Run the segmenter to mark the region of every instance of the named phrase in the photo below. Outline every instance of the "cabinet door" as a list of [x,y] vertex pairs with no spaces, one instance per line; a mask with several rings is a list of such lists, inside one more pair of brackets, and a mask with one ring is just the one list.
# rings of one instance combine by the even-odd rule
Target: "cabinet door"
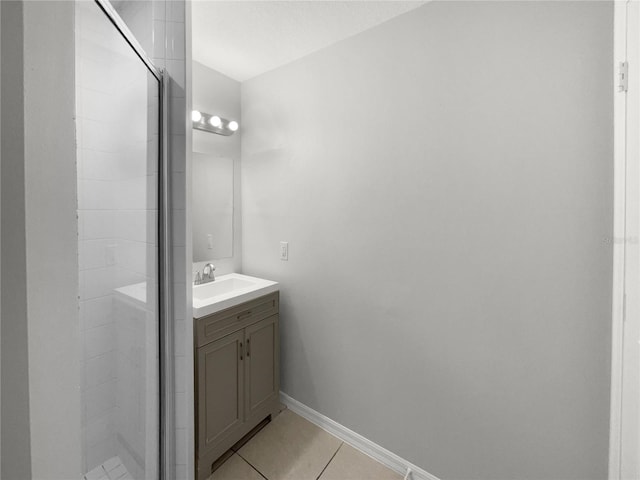
[[240,428],[244,420],[243,412],[244,400],[243,390],[244,386],[243,349],[244,333],[242,330],[229,335],[198,349],[198,446],[199,452],[205,452],[220,442]]
[[248,419],[255,415],[261,415],[270,403],[276,400],[279,392],[278,349],[278,315],[274,315],[244,329],[247,343],[247,352],[245,368],[246,374],[245,384],[246,408],[246,414]]

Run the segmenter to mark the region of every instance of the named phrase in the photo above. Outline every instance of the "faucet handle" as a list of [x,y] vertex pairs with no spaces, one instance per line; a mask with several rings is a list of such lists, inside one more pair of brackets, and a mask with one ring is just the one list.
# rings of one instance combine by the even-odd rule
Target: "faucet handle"
[[196,274],[194,282],[195,285],[200,285],[198,284],[202,283],[202,277],[200,272],[198,271]]

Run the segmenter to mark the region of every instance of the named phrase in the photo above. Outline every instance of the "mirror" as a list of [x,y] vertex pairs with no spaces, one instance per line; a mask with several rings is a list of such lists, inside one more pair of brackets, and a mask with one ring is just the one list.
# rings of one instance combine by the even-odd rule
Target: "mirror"
[[[233,271],[239,267],[234,256],[234,250],[239,242],[239,219],[234,217],[234,212],[240,205],[239,193],[240,131],[231,134],[193,128],[191,201],[192,199],[192,243],[194,263],[212,262],[224,270]],[[216,115],[221,123],[240,120],[240,83],[214,70],[196,62],[192,62],[192,109],[201,115],[201,120],[209,121]],[[231,259],[225,262],[218,262],[222,259]]]
[[234,164],[233,159],[223,157],[209,153],[193,152],[192,161],[192,185],[194,196],[197,200],[193,202],[192,210],[193,218],[193,261],[196,262],[233,257],[233,206]]

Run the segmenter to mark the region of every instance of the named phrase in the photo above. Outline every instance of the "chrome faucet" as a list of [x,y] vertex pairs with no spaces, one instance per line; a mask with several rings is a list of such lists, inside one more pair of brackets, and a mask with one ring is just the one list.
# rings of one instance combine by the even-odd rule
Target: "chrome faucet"
[[215,267],[212,263],[208,263],[204,266],[202,276],[202,283],[206,283],[215,281],[215,279],[214,272],[216,268]]
[[212,263],[208,263],[204,266],[202,274],[198,270],[195,275],[194,284],[198,285],[215,281],[214,272],[216,268]]
[[202,270],[202,273],[196,271],[196,277],[193,281],[193,285],[200,285],[204,283],[214,282],[216,278],[213,273],[217,267],[212,263],[207,263]]

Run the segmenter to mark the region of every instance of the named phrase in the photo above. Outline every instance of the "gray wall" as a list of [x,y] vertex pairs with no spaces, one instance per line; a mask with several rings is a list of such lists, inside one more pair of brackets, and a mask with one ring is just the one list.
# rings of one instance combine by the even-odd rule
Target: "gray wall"
[[[326,49],[242,84],[243,271],[281,282],[282,389],[291,396],[444,479],[601,479],[607,476],[612,254],[612,61],[612,2],[434,2]],[[289,262],[279,261],[279,240],[290,241]]]
[[[24,2],[24,42],[25,68],[24,72],[25,140],[25,214],[28,330],[29,334],[29,402],[30,408],[32,471],[33,478],[79,478],[81,471],[80,413],[80,369],[79,360],[80,336],[78,306],[78,247],[76,175],[74,3],[65,1],[53,2],[28,2]],[[33,118],[38,118],[44,128],[34,128]],[[60,432],[65,432],[64,442],[60,442]]]
[[[233,136],[226,137],[193,129],[193,148],[194,152],[209,153],[218,157],[232,160],[234,169],[233,202],[234,208],[232,230],[233,244],[232,248],[233,252],[232,256],[227,258],[210,258],[216,266],[216,274],[223,274],[241,271],[241,220],[240,173],[241,131],[236,132]],[[241,84],[237,81],[226,76],[198,62],[192,61],[192,96],[193,108],[211,114],[217,114],[224,118],[236,120],[241,124],[241,104],[240,100]],[[194,230],[198,223],[207,223],[207,219],[196,217],[194,208],[194,215],[192,219]],[[207,262],[195,261],[193,266],[194,272],[202,269]],[[202,201],[201,193],[195,189],[192,193],[194,202]],[[227,228],[227,224],[220,227]]]
[[3,388],[0,415],[2,419],[1,442],[2,449],[0,456],[3,460],[0,478],[31,478],[29,411],[28,334],[26,303],[26,274],[24,157],[24,77],[23,73],[24,59],[22,46],[23,36],[23,4],[19,2],[2,2],[1,52],[2,74],[1,136],[0,140],[2,159],[1,181],[2,229],[1,254],[2,282],[0,318],[2,367],[0,379]]
[[[2,404],[2,478],[80,478],[80,429],[79,352],[76,194],[75,177],[74,82],[74,2],[3,2],[3,66],[2,147],[4,160],[2,172],[2,275],[5,280],[2,285],[2,380],[4,397]],[[60,441],[60,433],[64,431],[64,442]]]

